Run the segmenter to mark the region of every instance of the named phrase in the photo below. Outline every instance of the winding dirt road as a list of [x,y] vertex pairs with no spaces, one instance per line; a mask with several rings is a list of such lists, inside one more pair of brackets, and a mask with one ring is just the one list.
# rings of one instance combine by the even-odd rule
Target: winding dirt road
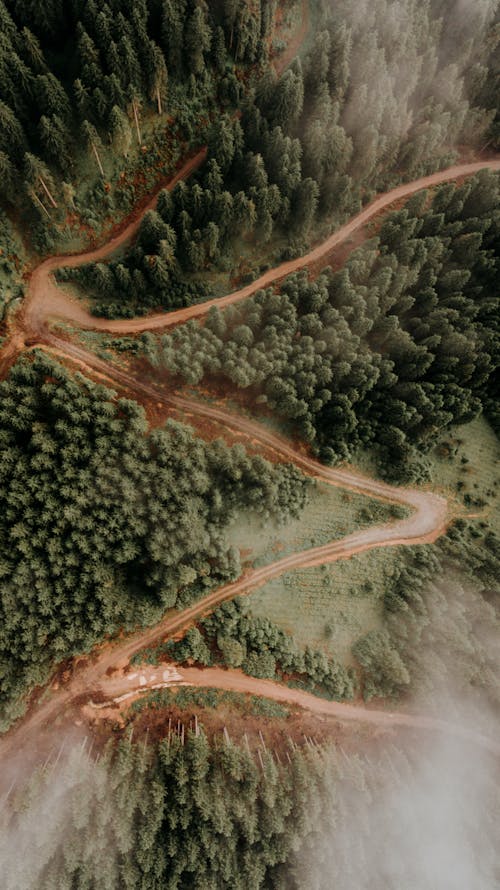
[[[106,245],[78,256],[50,258],[37,267],[30,280],[27,298],[13,325],[13,335],[3,352],[4,365],[26,343],[43,345],[119,386],[195,416],[218,421],[226,427],[249,437],[285,460],[290,460],[308,474],[326,482],[410,507],[413,511],[409,517],[380,526],[361,530],[341,540],[291,555],[266,566],[251,570],[234,582],[216,590],[181,613],[170,613],[156,626],[132,635],[111,646],[107,645],[83,666],[76,668],[68,685],[61,688],[50,687],[50,694],[24,719],[19,722],[0,742],[0,754],[5,755],[18,749],[24,738],[41,725],[48,723],[73,703],[98,691],[105,695],[109,681],[105,671],[130,659],[133,654],[173,633],[185,628],[223,601],[245,592],[290,569],[336,561],[375,547],[431,543],[446,529],[447,502],[431,491],[397,488],[361,475],[353,470],[328,468],[298,450],[288,441],[270,432],[253,420],[174,394],[166,394],[162,389],[135,379],[127,373],[103,361],[77,344],[65,341],[51,332],[48,325],[50,318],[64,319],[78,326],[119,333],[129,333],[165,327],[208,312],[212,305],[224,306],[237,301],[324,257],[385,207],[421,189],[471,174],[483,168],[500,170],[500,160],[457,166],[395,189],[379,197],[352,220],[305,256],[270,270],[250,285],[227,296],[175,312],[133,320],[110,321],[91,317],[82,304],[72,299],[57,287],[53,278],[53,271],[63,264],[77,266],[89,261],[103,259],[128,242],[137,231],[141,218],[134,220]],[[377,723],[373,710],[334,703],[335,715]],[[199,167],[206,155],[204,148],[182,167],[171,182],[170,187]],[[274,683],[268,693],[279,700],[290,701],[290,691]],[[318,698],[294,691],[307,699],[293,699],[311,710],[318,710]],[[412,725],[429,729],[429,717],[411,716]],[[230,688],[229,672],[219,672],[215,679],[224,688]],[[263,694],[265,683],[245,678],[251,685],[251,692]],[[401,723],[401,715],[384,714],[384,722]],[[208,685],[206,671],[193,674],[201,685]],[[144,210],[155,205],[154,197]],[[244,680],[238,677],[239,690]]]
[[[60,266],[76,267],[88,262],[101,261],[128,243],[137,233],[142,217],[136,218],[125,227],[123,231],[103,246],[79,255],[51,257],[38,266],[31,277],[22,312],[22,326],[26,338],[33,339],[42,335],[49,319],[65,320],[79,327],[119,334],[128,334],[166,328],[206,314],[213,307],[223,308],[247,298],[258,290],[274,284],[285,277],[320,261],[381,212],[395,202],[410,196],[418,191],[474,174],[482,169],[500,170],[500,159],[457,165],[395,188],[378,197],[323,242],[301,257],[286,262],[266,272],[250,284],[227,295],[167,313],[160,313],[141,318],[109,320],[92,316],[81,301],[72,298],[56,285],[53,274]],[[206,156],[206,149],[202,149],[181,168],[168,186],[172,188],[179,180],[185,178],[202,164]],[[156,195],[145,208],[144,212],[155,207]]]

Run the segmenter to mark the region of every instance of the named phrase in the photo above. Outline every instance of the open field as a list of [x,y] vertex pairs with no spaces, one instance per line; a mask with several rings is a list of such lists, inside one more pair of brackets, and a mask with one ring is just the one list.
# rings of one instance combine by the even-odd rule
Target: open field
[[[456,428],[443,436],[429,455],[432,480],[463,501],[467,511],[487,521],[492,531],[500,534],[500,443],[486,419],[481,416],[470,423]],[[486,502],[482,507],[477,500]]]
[[[464,513],[476,516],[483,510],[486,518],[493,531],[500,532],[500,443],[487,419],[481,415],[469,423],[454,427],[437,435],[429,452],[423,455],[423,461],[427,468],[431,485],[455,502],[461,502],[464,506]],[[377,460],[372,451],[357,450],[354,457],[354,462],[362,471],[371,476],[377,476]],[[475,502],[477,498],[486,502],[482,507]]]
[[368,631],[381,627],[383,610],[381,600],[387,581],[393,573],[398,557],[398,550],[391,549],[366,552],[333,564],[310,568],[300,569],[272,580],[248,597],[248,606],[253,614],[268,618],[294,637],[298,645],[303,647],[307,645],[324,650],[326,654],[333,656],[347,666],[354,663],[350,650],[353,643]]
[[311,489],[309,502],[298,518],[280,526],[271,521],[265,522],[258,514],[252,513],[239,516],[228,529],[227,536],[230,543],[240,549],[244,562],[250,562],[255,566],[261,566],[294,552],[325,544],[372,524],[379,524],[390,521],[392,514],[390,506],[360,495],[319,482]]
[[[382,625],[382,595],[402,555],[399,549],[366,552],[330,565],[301,569],[272,580],[248,597],[248,605],[254,615],[268,618],[294,637],[301,646],[310,645],[338,658],[346,665],[352,664],[351,645],[363,634]],[[494,532],[500,532],[499,488],[500,446],[492,429],[484,417],[480,417],[468,424],[457,428],[440,439],[428,457],[432,482],[454,498],[464,501],[464,515],[470,515],[479,523],[485,521]],[[341,502],[339,521],[349,522],[349,508],[344,499],[346,493],[332,492]],[[367,455],[361,463],[364,471],[373,472],[373,463]],[[320,499],[309,506],[311,513],[327,505]],[[475,503],[476,498],[485,502],[484,507]],[[355,510],[352,500],[350,506],[354,518]]]

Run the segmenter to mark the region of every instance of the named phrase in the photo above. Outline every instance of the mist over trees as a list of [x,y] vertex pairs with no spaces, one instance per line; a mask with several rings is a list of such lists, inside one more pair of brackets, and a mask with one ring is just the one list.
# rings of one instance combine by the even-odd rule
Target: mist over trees
[[[415,741],[385,735],[360,754],[340,744],[292,746],[274,752],[270,743],[253,752],[227,739],[208,739],[201,727],[197,734],[183,725],[182,734],[174,732],[150,746],[124,738],[107,748],[96,763],[77,747],[71,756],[62,758],[55,770],[52,763],[15,788],[0,815],[0,859],[5,890],[42,890],[84,887],[109,890],[258,890],[331,890],[332,882],[346,890],[399,890],[402,885],[421,890],[434,886],[464,890],[494,888],[498,789],[495,779],[495,759],[481,749],[446,735]],[[31,843],[35,826],[40,843]],[[460,713],[465,720],[468,708],[462,705]],[[414,855],[422,844],[426,855]]]
[[[212,309],[203,325],[191,321],[162,337],[159,356],[166,369],[194,384],[207,377],[224,378],[254,394],[257,404],[262,404],[294,423],[302,435],[327,462],[346,458],[357,445],[378,446],[384,471],[399,479],[419,471],[413,446],[425,450],[442,428],[472,419],[482,408],[496,424],[499,351],[495,282],[499,273],[499,176],[484,171],[457,188],[451,184],[440,187],[432,197],[423,191],[409,200],[403,209],[386,217],[377,236],[351,255],[344,268],[336,272],[326,271],[312,283],[304,272],[290,277],[281,284],[280,294],[267,291],[222,311]],[[153,337],[145,336],[146,347],[156,361],[158,357]]]
[[214,268],[227,271],[231,264],[230,255],[237,237],[253,247],[285,237],[287,244],[276,249],[276,261],[300,254],[318,222],[327,220],[332,225],[359,209],[374,192],[452,163],[458,143],[477,146],[494,145],[495,83],[494,60],[484,59],[484,40],[494,46],[493,6],[486,0],[481,0],[476,16],[458,15],[451,40],[447,25],[449,13],[442,3],[386,0],[357,4],[341,2],[320,4],[318,32],[312,49],[279,77],[270,66],[253,78],[254,86],[233,103],[241,107],[241,117],[219,112],[208,128],[208,161],[196,177],[160,194],[157,209],[146,213],[135,247],[120,260],[65,270],[60,277],[75,279],[94,294],[96,315],[127,316],[155,307],[176,308],[207,296],[207,289],[198,274]]
[[[231,273],[240,247],[258,264],[299,256],[311,240],[366,204],[376,192],[447,165],[462,151],[498,150],[499,6],[488,0],[313,0],[311,46],[278,76],[270,63],[276,0],[49,0],[0,0],[0,322],[7,302],[23,295],[12,219],[40,252],[51,251],[73,213],[90,229],[94,209],[127,212],[145,171],[154,122],[162,119],[176,150],[164,151],[151,177],[169,176],[179,155],[207,144],[207,161],[193,178],[159,194],[157,207],[144,215],[136,243],[122,258],[59,273],[82,284],[96,298],[95,313],[111,316],[141,314],[157,306],[172,309],[209,296],[204,274]],[[452,771],[449,754],[423,760],[392,746],[374,760],[339,750],[260,748],[257,754],[182,726],[182,733],[139,745],[124,737],[96,763],[77,750],[65,765],[49,764],[23,789],[16,787],[0,811],[0,872],[5,890],[332,890],[445,888],[440,861],[443,824],[453,837],[443,861],[452,888],[496,881],[497,784],[476,750],[462,750]],[[292,466],[274,465],[220,441],[206,442],[178,422],[150,431],[142,408],[40,354],[20,359],[0,387],[0,732],[24,711],[26,693],[64,659],[88,651],[108,635],[156,622],[170,607],[182,607],[240,574],[240,554],[226,542],[225,527],[239,511],[252,510],[265,521],[299,515],[308,495],[308,481]],[[379,232],[338,271],[325,270],[314,282],[304,272],[234,307],[141,342],[153,362],[193,386],[210,379],[246,390],[254,404],[286,421],[329,464],[350,458],[359,447],[375,450],[384,474],[398,480],[425,479],[425,454],[441,431],[484,412],[499,429],[499,176],[483,173],[463,184],[415,196],[382,222]],[[364,633],[352,646],[355,669],[308,646],[303,652],[274,622],[253,616],[241,600],[226,604],[165,649],[176,661],[223,665],[338,699],[402,696],[418,685],[440,701],[449,675],[498,708],[497,653],[488,643],[497,630],[499,539],[486,525],[460,519],[434,547],[411,547],[397,563],[381,596],[381,626]],[[133,175],[122,206],[108,192],[106,156],[119,159]],[[445,792],[422,803],[422,789],[439,788],[445,774]],[[90,207],[83,208],[84,171],[92,179]],[[414,856],[422,837],[435,856]]]

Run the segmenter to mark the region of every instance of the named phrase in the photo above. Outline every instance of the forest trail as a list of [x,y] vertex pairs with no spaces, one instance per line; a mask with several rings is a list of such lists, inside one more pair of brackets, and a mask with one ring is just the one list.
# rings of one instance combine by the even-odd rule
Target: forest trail
[[[287,571],[337,561],[376,547],[430,543],[437,539],[446,529],[448,506],[445,499],[430,491],[396,487],[364,476],[350,469],[341,470],[324,466],[295,448],[290,442],[268,431],[255,421],[176,395],[167,395],[155,386],[141,382],[76,345],[62,340],[47,332],[45,340],[56,352],[95,372],[101,377],[124,386],[140,395],[159,400],[165,405],[188,411],[192,414],[222,422],[226,427],[241,432],[284,459],[292,461],[310,475],[336,486],[354,490],[410,507],[413,511],[409,517],[379,526],[368,527],[339,540],[290,555],[266,566],[248,570],[235,581],[216,589],[181,612],[170,611],[158,624],[96,649],[89,660],[76,666],[69,681],[61,688],[57,682],[50,683],[41,701],[0,740],[0,757],[13,755],[34,734],[72,706],[86,702],[98,693],[106,697],[110,671],[122,669],[137,652],[160,642],[167,636],[184,630],[225,601],[246,593]],[[257,693],[261,681],[254,680],[253,692]],[[369,715],[371,709],[360,709],[357,713]],[[205,673],[197,675],[204,686]],[[421,728],[428,728],[424,718]],[[312,702],[321,701],[311,696]]]
[[133,672],[123,674],[115,678],[107,678],[105,686],[99,691],[108,693],[108,700],[97,705],[91,702],[89,706],[97,716],[100,709],[107,710],[115,704],[136,699],[149,690],[182,686],[209,688],[263,697],[288,705],[295,705],[314,715],[322,715],[343,721],[354,721],[386,728],[397,727],[444,732],[477,744],[495,754],[500,756],[500,743],[466,726],[426,715],[406,713],[401,711],[391,712],[361,705],[326,700],[303,690],[288,687],[274,681],[252,677],[236,669],[184,667],[176,664],[154,666],[146,665],[136,667]]
[[300,26],[295,32],[287,43],[286,48],[282,53],[273,60],[273,65],[277,74],[281,74],[294,60],[297,56],[308,35],[310,24],[310,13],[309,0],[301,0],[301,19]]
[[[203,164],[208,151],[205,146],[185,162],[167,184],[163,183],[155,192],[139,214],[133,214],[119,232],[102,245],[79,254],[54,257],[50,257],[37,266],[30,277],[27,295],[20,313],[20,326],[24,329],[25,338],[34,337],[43,333],[47,317],[52,316],[67,318],[71,317],[74,323],[82,327],[89,327],[88,320],[92,318],[79,301],[71,299],[57,286],[52,273],[63,264],[72,268],[88,262],[99,262],[125,246],[134,238],[137,233],[145,213],[156,206],[159,191],[164,188],[173,189],[178,182],[187,178]],[[67,315],[69,306],[71,315]]]
[[[75,266],[93,259],[103,259],[131,239],[140,225],[141,216],[134,219],[111,241],[95,250],[72,257],[53,257],[43,262],[32,274],[26,301],[13,326],[13,338],[7,342],[3,357],[13,355],[26,341],[46,345],[114,383],[192,415],[214,420],[244,435],[296,465],[310,475],[326,482],[410,507],[414,512],[406,519],[362,530],[339,541],[291,555],[270,565],[246,572],[240,579],[215,591],[182,612],[167,615],[158,625],[96,650],[91,659],[76,667],[68,683],[61,687],[50,684],[40,702],[0,740],[0,755],[15,752],[25,739],[74,704],[89,699],[102,684],[107,671],[145,647],[183,629],[225,600],[249,590],[290,569],[344,559],[374,547],[408,545],[433,541],[446,529],[447,507],[446,500],[429,491],[397,488],[364,476],[350,469],[335,469],[324,466],[254,421],[175,394],[166,395],[162,389],[137,380],[74,343],[60,339],[49,330],[47,322],[50,317],[64,318],[76,325],[124,333],[163,327],[209,311],[212,305],[224,305],[244,299],[254,292],[323,257],[391,203],[424,188],[474,173],[483,168],[500,169],[500,160],[460,165],[399,187],[379,197],[349,222],[308,254],[269,271],[247,287],[225,297],[172,313],[141,319],[112,322],[90,316],[82,304],[71,299],[56,286],[51,273],[63,263]],[[170,187],[201,165],[206,155],[204,148],[179,170]],[[371,714],[370,709],[360,709],[358,713]],[[257,692],[260,682],[251,679]],[[155,205],[154,196],[145,210]]]
[[[395,188],[377,197],[360,212],[325,240],[303,256],[283,263],[269,270],[250,284],[227,295],[180,309],[139,318],[111,320],[92,316],[81,301],[74,299],[56,285],[53,274],[61,266],[76,267],[88,262],[103,260],[128,243],[138,231],[143,214],[134,219],[117,235],[101,247],[76,255],[51,257],[37,267],[30,278],[28,290],[18,322],[27,341],[41,336],[48,319],[60,319],[83,328],[124,335],[167,328],[207,314],[212,307],[223,308],[247,298],[258,290],[269,286],[293,273],[325,259],[330,253],[381,212],[395,202],[408,197],[420,190],[472,175],[482,169],[500,170],[500,158],[457,165]],[[166,187],[173,188],[178,181],[186,178],[201,165],[207,155],[204,147],[182,167]],[[156,194],[144,209],[144,213],[156,205]]]

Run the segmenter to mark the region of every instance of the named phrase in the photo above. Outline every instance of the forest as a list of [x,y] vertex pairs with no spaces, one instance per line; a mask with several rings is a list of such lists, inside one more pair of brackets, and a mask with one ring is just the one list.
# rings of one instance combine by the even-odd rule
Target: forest
[[1,659],[0,696],[4,728],[23,705],[19,697],[29,687],[42,680],[53,663],[88,650],[106,634],[155,622],[168,607],[181,606],[240,574],[239,552],[226,544],[223,531],[237,511],[251,508],[263,517],[283,521],[300,513],[310,484],[293,466],[269,464],[259,456],[248,456],[242,446],[229,447],[220,440],[207,444],[186,427],[169,420],[164,428],[149,432],[143,408],[82,376],[72,374],[40,352],[34,360],[22,358],[0,385],[0,552],[1,601],[0,644]]
[[[497,738],[500,541],[494,515],[497,480],[481,477],[451,440],[453,428],[483,415],[499,433],[500,176],[489,171],[412,197],[369,225],[363,244],[317,274],[303,271],[226,309],[161,334],[119,339],[80,331],[89,362],[85,376],[48,355],[49,342],[62,354],[77,329],[53,323],[49,310],[30,331],[22,303],[40,259],[105,243],[158,194],[156,206],[144,213],[134,241],[106,262],[59,268],[56,279],[77,285],[96,317],[132,317],[193,304],[240,287],[284,260],[298,257],[386,189],[462,161],[486,159],[499,150],[500,8],[487,0],[197,0],[0,0],[0,348],[20,351],[0,384],[0,750],[7,751],[0,784],[0,875],[4,890],[439,890],[489,890],[498,884],[498,772],[481,745]],[[135,654],[133,670],[146,661],[228,668],[342,702],[372,703],[357,723],[201,685],[152,690],[127,705],[105,697],[123,635],[150,626],[265,562],[246,540],[241,551],[230,543],[231,523],[241,516],[268,531],[292,518],[301,520],[300,547],[314,546],[302,513],[316,485],[291,464],[267,461],[253,452],[279,428],[303,462],[309,452],[327,465],[353,461],[353,472],[408,483],[429,483],[449,503],[434,545],[384,538],[384,586],[348,573],[330,585],[326,564],[317,568],[326,608],[315,644],[300,643],[285,601],[283,626],[252,611],[252,596],[225,602],[176,636]],[[164,392],[166,405],[196,400],[200,417],[214,404],[263,421],[248,451],[171,418],[156,426],[142,405],[91,379],[107,359],[108,380],[143,379],[142,392]],[[407,515],[401,506],[364,516],[347,489],[337,495],[344,511],[334,534]],[[90,690],[70,686],[81,654],[95,670],[105,648],[111,665]],[[351,636],[343,603],[359,593],[376,606]],[[430,473],[437,446],[462,468],[449,484]],[[281,28],[287,19],[299,37],[295,59],[282,58]],[[206,157],[205,161],[172,189],[167,185],[185,161]],[[289,573],[283,594],[304,597],[305,609],[318,608]],[[339,655],[331,626],[345,620],[347,643]],[[398,725],[398,702],[416,718],[410,732]],[[299,544],[276,541],[274,561]],[[351,543],[341,554],[344,566],[359,557]],[[473,746],[458,744],[467,731],[478,734]],[[382,720],[365,720],[368,712],[385,709]],[[28,709],[28,722],[6,733]],[[446,731],[428,732],[433,716]]]
[[[147,153],[157,137],[148,128],[153,115],[163,122],[161,151],[154,154],[153,163],[163,165],[173,142],[189,144],[203,134],[207,112],[221,104],[238,105],[241,87],[235,68],[266,62],[275,3],[234,4],[231,0],[209,5],[185,0],[139,0],[133,4],[120,0],[98,3],[93,0],[62,0],[41,4],[23,0],[2,0],[0,9],[0,169],[2,177],[2,200],[21,209],[34,227],[32,238],[35,248],[45,252],[65,230],[66,214],[76,213],[86,225],[95,225],[100,211],[116,209],[107,180],[110,153],[126,159],[135,143],[140,150],[134,164],[140,171],[142,146]],[[80,180],[91,164],[98,176],[93,187],[82,193]],[[131,183],[132,194],[119,193],[118,206],[128,209],[136,184]]]
[[[55,814],[40,850],[11,862],[3,876],[5,890],[86,887],[103,890],[164,888],[168,890],[243,890],[285,886],[287,860],[314,830],[316,817],[326,818],[331,792],[320,792],[328,765],[327,755],[291,750],[282,764],[270,752],[260,751],[260,761],[238,745],[210,743],[202,730],[169,737],[149,748],[123,739],[114,749],[110,747],[97,764],[75,755],[59,773],[36,776],[14,806],[10,822],[4,818],[0,846],[14,836],[23,843],[23,804],[31,797],[31,811],[42,813],[51,803]],[[63,816],[66,845],[59,844]]]
[[[459,143],[496,145],[494,127],[495,65],[484,65],[483,41],[488,40],[493,25],[482,7],[479,16],[457,28],[452,44],[442,24],[443,3],[401,3],[401,18],[391,13],[391,0],[379,0],[375,3],[350,3],[322,4],[322,28],[302,62],[299,58],[279,78],[269,65],[240,100],[241,115],[220,112],[207,129],[208,161],[190,183],[179,182],[172,192],[161,191],[156,209],[145,214],[136,244],[123,258],[62,271],[59,278],[76,280],[95,297],[93,310],[97,315],[129,317],[155,307],[175,308],[207,297],[208,286],[201,274],[214,270],[231,271],[239,265],[236,256],[252,250],[256,267],[267,242],[271,242],[273,264],[300,254],[320,224],[332,227],[355,212],[376,192],[448,164],[455,158],[453,146]],[[408,79],[393,77],[403,67]]]
[[426,471],[421,455],[441,430],[452,424],[467,423],[482,409],[498,427],[499,306],[495,283],[500,273],[498,243],[500,233],[499,175],[485,171],[460,186],[442,185],[433,195],[418,193],[400,210],[386,216],[377,235],[352,253],[340,271],[327,270],[312,282],[304,271],[282,282],[279,293],[267,290],[222,311],[212,308],[203,324],[192,321],[163,336],[159,345],[152,335],[144,335],[145,348],[153,361],[193,385],[203,380],[224,380],[249,391],[256,407],[275,412],[291,423],[325,461],[335,463],[350,456],[357,446],[377,448],[382,472],[398,480],[417,478]]
[[[462,668],[470,671],[477,689],[485,689],[497,702],[498,694],[493,657],[481,637],[485,626],[500,631],[495,605],[500,567],[500,540],[487,526],[482,533],[474,523],[458,520],[432,548],[422,545],[407,547],[394,561],[391,576],[382,593],[382,626],[354,640],[351,649],[357,669],[345,667],[320,649],[300,649],[293,638],[270,620],[252,615],[251,606],[241,597],[225,603],[176,642],[170,641],[151,651],[139,653],[133,663],[171,659],[177,662],[202,665],[222,664],[230,668],[241,668],[247,675],[285,682],[328,699],[348,700],[360,691],[366,701],[374,697],[397,700],[436,679],[427,660],[434,649],[436,661],[441,647],[435,645],[435,633],[448,634],[460,655]],[[456,593],[451,597],[446,588],[447,578],[452,578]]]
[[171,642],[164,647],[164,653],[179,663],[189,661],[204,665],[220,663],[233,668],[241,667],[244,672],[255,677],[284,681],[300,686],[325,697],[342,700],[352,698],[356,687],[356,679],[353,672],[331,658],[327,657],[323,651],[306,648],[304,652],[300,651],[291,637],[267,619],[253,617],[240,597],[224,603],[207,618],[200,622],[199,628],[191,628],[179,643]]
[[[38,771],[29,781],[17,784],[0,816],[0,852],[5,890],[42,890],[84,888],[95,890],[305,890],[331,890],[332,884],[349,890],[409,886],[422,890],[435,872],[428,857],[409,857],[401,833],[412,848],[420,841],[455,864],[459,875],[479,875],[485,887],[494,886],[497,794],[494,779],[495,764],[480,751],[439,738],[424,748],[404,737],[383,738],[359,754],[340,745],[307,743],[299,747],[293,741],[281,752],[261,740],[256,751],[226,737],[209,739],[198,722],[196,731],[187,711],[185,727],[148,746],[127,736],[95,757],[77,745],[73,754]],[[481,813],[475,818],[471,806],[459,806],[463,792],[471,802],[481,795]],[[437,791],[438,815],[448,811],[447,831],[435,829]],[[41,843],[30,843],[35,823]],[[453,764],[451,770],[442,769],[446,759]],[[472,754],[476,769],[469,768]]]

